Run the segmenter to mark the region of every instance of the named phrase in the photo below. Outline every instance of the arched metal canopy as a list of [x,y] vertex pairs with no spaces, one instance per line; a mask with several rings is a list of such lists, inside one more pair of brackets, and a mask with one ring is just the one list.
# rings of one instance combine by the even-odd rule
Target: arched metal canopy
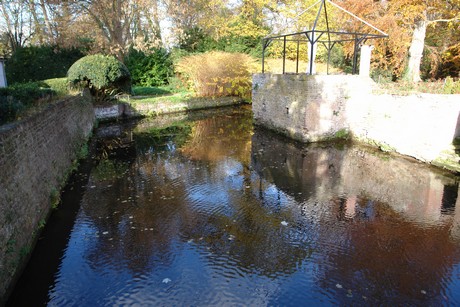
[[[262,64],[262,73],[265,73],[265,51],[273,41],[283,41],[283,75],[285,72],[286,46],[287,42],[297,42],[297,54],[296,73],[298,73],[299,50],[299,46],[301,42],[309,43],[312,47],[309,55],[310,59],[314,59],[314,50],[313,46],[318,43],[322,44],[328,52],[327,74],[329,71],[330,54],[332,49],[337,43],[350,42],[354,42],[353,65],[353,74],[357,73],[357,62],[359,50],[359,46],[368,40],[372,39],[387,38],[387,34],[359,17],[329,0],[320,0],[296,16],[298,17],[316,6],[319,6],[314,23],[310,30],[299,32],[266,37],[263,39]],[[330,31],[328,15],[328,5],[336,8],[344,12],[350,16],[355,20],[357,20],[377,33],[366,32]],[[322,13],[324,14],[326,29],[317,29],[318,23]],[[311,60],[309,70],[311,73],[313,69],[313,61]]]

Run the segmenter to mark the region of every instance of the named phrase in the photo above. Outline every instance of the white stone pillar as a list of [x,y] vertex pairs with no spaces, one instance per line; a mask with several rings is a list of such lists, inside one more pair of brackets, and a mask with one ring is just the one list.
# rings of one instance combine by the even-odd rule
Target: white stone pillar
[[5,70],[4,59],[1,59],[0,57],[0,87],[7,87],[7,83]]
[[359,75],[362,76],[369,77],[370,71],[371,52],[375,48],[372,46],[366,45],[362,45],[361,48],[360,60],[359,71]]

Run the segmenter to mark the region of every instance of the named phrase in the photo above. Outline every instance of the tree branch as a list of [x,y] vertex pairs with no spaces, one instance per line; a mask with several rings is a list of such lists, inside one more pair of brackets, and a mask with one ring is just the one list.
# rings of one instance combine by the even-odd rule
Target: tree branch
[[432,20],[428,20],[428,23],[432,23],[441,22],[447,22],[460,21],[460,17],[454,17],[456,18],[446,19],[440,19]]

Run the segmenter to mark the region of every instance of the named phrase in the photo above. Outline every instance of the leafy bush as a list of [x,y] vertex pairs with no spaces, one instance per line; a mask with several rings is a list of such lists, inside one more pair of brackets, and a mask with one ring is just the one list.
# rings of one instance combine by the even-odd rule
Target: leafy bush
[[8,97],[12,97],[16,100],[21,102],[22,104],[27,106],[32,104],[36,101],[54,95],[55,93],[51,88],[45,88],[41,87],[41,83],[37,82],[30,82],[28,83],[18,83],[8,87],[4,88],[0,88],[0,96]]
[[125,65],[112,56],[106,56],[99,54],[86,56],[80,59],[71,66],[68,72],[68,79],[71,84],[89,88],[98,101],[102,101],[113,94],[122,92],[129,93],[131,92],[131,77],[129,71]]
[[184,50],[190,53],[194,53],[196,52],[201,53],[215,49],[216,41],[204,32],[200,27],[194,27],[186,30],[180,37],[179,40],[179,49]]
[[8,122],[16,120],[21,113],[28,108],[41,99],[49,98],[56,93],[52,89],[40,87],[40,83],[36,82],[32,82],[30,83],[18,84],[4,88],[0,88],[0,124],[4,124]]
[[262,58],[262,45],[261,43],[262,37],[256,37],[256,38],[248,36],[227,36],[220,39],[216,42],[216,50],[219,50],[227,52],[238,53],[244,53],[249,55],[255,58]]
[[249,99],[251,91],[251,73],[255,68],[255,60],[248,55],[239,53],[230,53],[214,51],[212,52],[193,55],[182,58],[176,65],[176,70],[186,82],[189,88],[195,92],[198,96],[238,96]]
[[133,85],[146,86],[160,86],[168,83],[168,78],[173,75],[173,64],[169,53],[163,48],[151,50],[151,53],[145,53],[132,48],[124,60],[124,62],[130,72]]
[[443,60],[442,69],[442,73],[441,77],[445,77],[449,76],[454,77],[460,77],[460,43],[457,43],[457,44],[450,47],[446,50],[442,56],[442,62]]
[[7,79],[9,84],[21,83],[48,79],[52,78],[65,77],[68,69],[73,63],[84,55],[79,49],[74,48],[68,49],[64,49],[53,46],[30,46],[28,47],[18,48],[7,61],[5,68]]

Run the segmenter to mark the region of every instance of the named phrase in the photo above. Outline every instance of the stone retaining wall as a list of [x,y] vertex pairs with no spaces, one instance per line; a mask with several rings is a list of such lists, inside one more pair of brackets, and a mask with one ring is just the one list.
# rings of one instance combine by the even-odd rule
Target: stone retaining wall
[[38,232],[44,225],[51,209],[53,200],[58,200],[59,191],[66,178],[74,160],[77,156],[79,150],[91,133],[94,122],[94,112],[91,102],[80,96],[69,98],[52,105],[42,112],[32,117],[22,121],[0,127],[0,272],[0,306],[4,303],[8,290],[19,274],[33,247]]
[[106,120],[116,119],[124,117],[130,118],[175,113],[203,109],[227,106],[242,104],[242,99],[237,97],[198,98],[189,98],[179,102],[169,101],[167,97],[162,101],[158,101],[154,103],[150,102],[145,102],[141,99],[131,98],[128,103],[126,100],[122,100],[118,103],[95,107],[95,113],[97,119]]
[[[287,75],[255,74],[253,78],[253,109],[255,122],[303,142],[321,141],[351,135],[356,139],[389,151],[394,151],[427,162],[434,163],[448,153],[450,158],[456,157],[451,142],[460,135],[459,121],[460,107],[460,95],[444,95],[422,94],[405,96],[379,95],[371,93],[375,85],[371,79],[358,76]],[[458,159],[451,168],[457,170]]]

